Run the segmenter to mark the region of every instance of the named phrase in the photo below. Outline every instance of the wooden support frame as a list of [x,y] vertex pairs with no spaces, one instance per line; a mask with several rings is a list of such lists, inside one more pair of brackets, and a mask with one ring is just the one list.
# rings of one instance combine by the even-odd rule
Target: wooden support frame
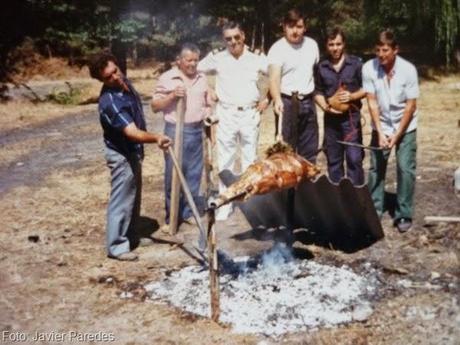
[[208,218],[208,259],[209,263],[210,283],[210,295],[211,315],[211,319],[215,322],[219,322],[220,312],[220,296],[219,273],[219,269],[217,251],[217,242],[215,230],[215,209],[209,209],[207,214]]

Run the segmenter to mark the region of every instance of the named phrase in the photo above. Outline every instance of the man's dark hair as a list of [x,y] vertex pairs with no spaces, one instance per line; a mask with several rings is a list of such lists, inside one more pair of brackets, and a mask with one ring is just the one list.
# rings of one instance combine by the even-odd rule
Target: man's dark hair
[[337,36],[341,36],[342,39],[345,44],[346,38],[344,31],[339,27],[334,27],[332,28],[327,30],[326,37],[326,43],[330,40],[332,40],[336,38]]
[[397,40],[395,35],[393,31],[389,29],[385,29],[379,33],[376,45],[379,46],[387,45],[394,49],[398,46]]
[[236,28],[243,32],[244,32],[243,28],[241,24],[241,23],[234,21],[229,21],[225,23],[224,24],[222,27],[222,33],[227,30],[236,29]]
[[110,53],[106,52],[95,55],[90,60],[89,66],[90,76],[95,79],[102,81],[101,73],[110,61],[117,65],[118,65],[118,63],[116,57]]
[[295,8],[288,11],[283,18],[283,22],[282,20],[283,25],[294,25],[300,20],[306,21],[305,20],[305,16],[301,13],[299,9]]

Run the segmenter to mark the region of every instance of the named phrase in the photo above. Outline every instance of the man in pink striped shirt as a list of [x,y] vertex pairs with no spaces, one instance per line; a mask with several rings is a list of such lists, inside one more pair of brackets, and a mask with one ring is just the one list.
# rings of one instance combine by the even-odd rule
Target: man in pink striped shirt
[[[186,105],[182,153],[183,160],[182,169],[195,202],[200,206],[199,193],[203,164],[203,145],[202,141],[203,125],[203,120],[210,110],[207,99],[208,95],[208,85],[206,75],[196,72],[200,54],[199,48],[195,44],[186,43],[182,47],[177,60],[177,65],[161,75],[153,93],[152,106],[153,111],[162,111],[165,122],[164,133],[174,140],[175,136],[176,110],[177,100],[184,96]],[[165,186],[165,208],[166,214],[165,223],[169,225],[170,198],[173,163],[169,155],[165,154]],[[181,194],[179,210],[179,224],[183,222],[191,223],[192,212],[183,195]]]

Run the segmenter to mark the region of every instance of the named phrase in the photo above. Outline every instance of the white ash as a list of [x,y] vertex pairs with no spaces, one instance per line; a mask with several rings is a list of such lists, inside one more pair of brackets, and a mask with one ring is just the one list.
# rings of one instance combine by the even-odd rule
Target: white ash
[[[376,286],[375,279],[359,276],[346,266],[338,267],[324,265],[311,261],[291,259],[285,252],[274,251],[262,258],[256,266],[251,268],[251,259],[246,257],[234,260],[240,271],[239,275],[220,273],[220,322],[232,324],[235,333],[259,333],[271,336],[278,336],[287,332],[303,331],[313,328],[331,326],[352,321],[365,321],[372,312],[368,297],[374,294]],[[152,299],[164,301],[189,312],[208,317],[210,314],[209,271],[194,265],[169,274],[161,281],[149,284],[145,287]]]

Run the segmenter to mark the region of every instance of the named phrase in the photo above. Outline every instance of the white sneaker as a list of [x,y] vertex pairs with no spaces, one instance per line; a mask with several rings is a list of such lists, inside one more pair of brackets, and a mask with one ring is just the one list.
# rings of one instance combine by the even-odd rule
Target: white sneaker
[[222,221],[227,220],[230,215],[232,214],[233,210],[233,205],[231,204],[226,204],[217,209],[216,215],[215,218],[218,221]]

